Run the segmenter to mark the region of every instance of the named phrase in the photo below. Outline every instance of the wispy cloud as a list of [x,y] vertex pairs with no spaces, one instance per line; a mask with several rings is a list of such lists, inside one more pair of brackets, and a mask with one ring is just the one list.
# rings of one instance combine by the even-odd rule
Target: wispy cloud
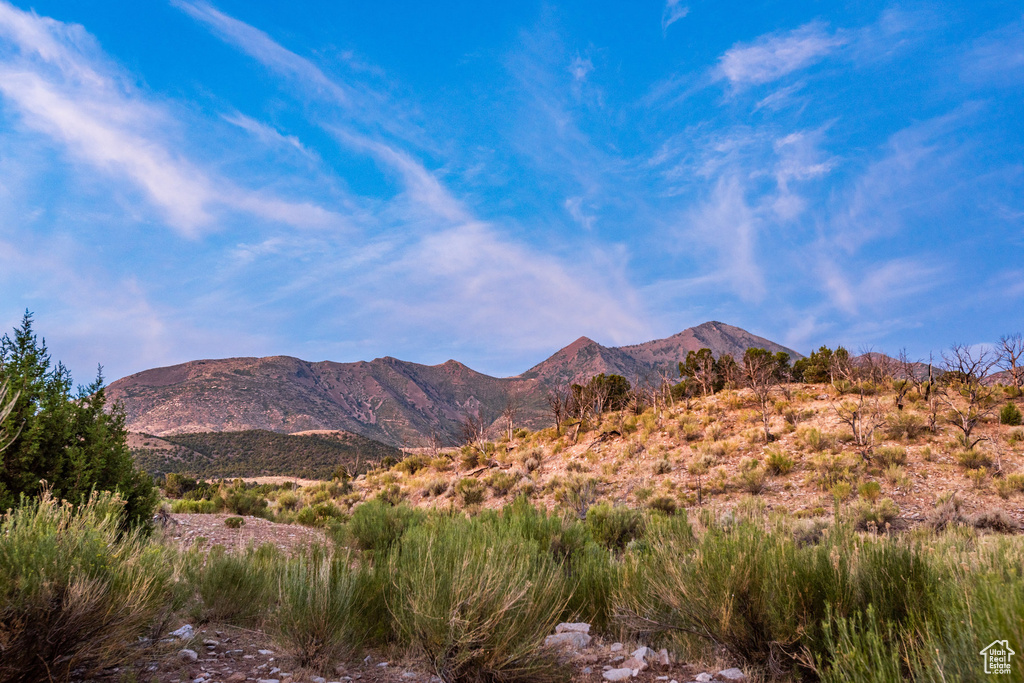
[[689,7],[681,4],[681,0],[667,0],[662,15],[661,24],[663,33],[667,31],[668,27],[677,21],[686,17],[689,12]]
[[81,27],[67,25],[0,3],[0,33],[16,46],[20,54],[0,61],[0,93],[22,113],[22,126],[44,134],[61,144],[77,159],[103,171],[132,181],[162,213],[166,221],[184,234],[194,236],[212,224],[219,208],[263,215],[286,224],[323,226],[343,222],[330,212],[310,202],[294,203],[245,190],[188,160],[179,152],[173,152],[164,129],[177,127],[171,116],[133,89],[101,55],[95,43]]
[[352,99],[349,90],[331,79],[317,66],[282,46],[263,31],[223,13],[208,3],[203,1],[171,0],[171,4],[209,27],[219,36],[258,61],[289,77],[297,78],[315,87],[340,105],[351,105]]
[[768,34],[749,44],[738,44],[727,50],[719,60],[718,73],[736,88],[767,83],[819,62],[848,40],[839,33],[829,33],[825,24],[820,22],[811,22],[789,32]]

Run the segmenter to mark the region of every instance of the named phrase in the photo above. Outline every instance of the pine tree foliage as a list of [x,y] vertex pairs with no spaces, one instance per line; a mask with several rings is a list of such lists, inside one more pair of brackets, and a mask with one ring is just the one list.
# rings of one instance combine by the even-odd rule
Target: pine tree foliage
[[157,492],[148,476],[136,470],[126,442],[127,433],[123,414],[116,409],[108,412],[101,369],[94,382],[73,392],[70,372],[60,363],[52,364],[45,342],[34,333],[31,314],[27,310],[20,326],[0,340],[0,385],[6,384],[14,399],[9,413],[0,425],[0,434],[17,434],[0,453],[0,510],[7,510],[18,504],[22,496],[39,496],[44,479],[54,496],[77,503],[86,499],[93,490],[117,491],[126,501],[126,520],[131,525],[145,524],[150,518],[157,502]]

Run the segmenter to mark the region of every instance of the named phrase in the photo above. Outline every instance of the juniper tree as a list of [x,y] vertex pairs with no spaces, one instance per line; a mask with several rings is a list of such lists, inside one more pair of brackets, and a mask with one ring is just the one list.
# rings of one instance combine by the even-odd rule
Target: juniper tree
[[45,480],[54,496],[76,503],[84,501],[93,490],[116,491],[126,502],[126,521],[133,525],[147,524],[157,503],[157,493],[149,476],[137,470],[127,445],[127,432],[124,415],[116,406],[108,410],[101,367],[95,381],[73,393],[71,373],[60,363],[52,364],[45,342],[34,334],[31,314],[27,310],[20,326],[0,340],[0,383],[8,386],[15,400],[0,428],[5,433],[17,433],[0,455],[0,510],[6,510],[17,504],[22,496],[37,496],[41,490],[41,481]]

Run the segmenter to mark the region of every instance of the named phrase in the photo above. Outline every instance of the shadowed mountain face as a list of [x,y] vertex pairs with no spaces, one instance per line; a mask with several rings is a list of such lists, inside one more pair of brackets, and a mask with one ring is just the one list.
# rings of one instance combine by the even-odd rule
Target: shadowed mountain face
[[518,377],[494,379],[453,360],[432,367],[388,358],[356,363],[310,362],[286,356],[193,361],[175,366],[144,371],[113,382],[107,390],[111,403],[120,402],[126,414],[129,430],[156,435],[260,429],[289,433],[311,430],[344,430],[397,446],[423,446],[435,435],[448,444],[458,439],[461,422],[469,415],[478,416],[496,428],[507,405],[517,405],[516,425],[536,428],[548,422],[544,393],[547,386],[585,381],[599,373],[624,375],[631,383],[677,377],[676,365],[690,351],[706,346],[717,356],[724,352],[740,356],[750,345],[785,351],[797,358],[799,354],[732,326],[711,322],[664,339],[620,348],[605,347],[584,336]]

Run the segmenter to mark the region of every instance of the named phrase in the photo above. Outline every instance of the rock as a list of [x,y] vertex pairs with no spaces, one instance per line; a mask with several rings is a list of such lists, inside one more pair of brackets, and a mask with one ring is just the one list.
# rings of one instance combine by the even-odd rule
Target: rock
[[220,645],[219,641],[212,639],[205,639],[203,642],[204,645],[208,647],[214,648]]
[[196,662],[198,659],[198,654],[194,651],[190,649],[183,649],[178,652],[178,658],[183,661],[188,662]]
[[271,650],[263,649],[261,649],[257,651],[259,655],[267,656],[271,656],[275,653]]
[[629,669],[633,671],[633,675],[636,675],[648,668],[647,664],[643,659],[639,659],[635,657],[631,657],[630,659],[624,661],[621,666]]
[[741,670],[737,668],[730,668],[718,672],[716,676],[717,680],[726,681],[742,682],[747,680],[747,678]]
[[657,681],[668,681],[668,676],[658,676],[654,679]]
[[565,632],[547,636],[544,642],[545,646],[569,649],[581,649],[588,646],[592,637],[584,633],[573,631]]
[[322,677],[318,676],[314,676],[310,678],[311,683],[327,683],[326,679]]
[[385,668],[389,666],[389,663],[387,662],[381,662],[376,665],[379,668]]
[[417,674],[414,672],[405,672],[401,675],[403,679],[413,679],[417,677]]
[[645,660],[653,655],[653,651],[645,646],[641,646],[632,652],[632,657],[639,660]]
[[241,672],[235,672],[225,679],[225,683],[244,683],[247,678],[245,674]]
[[708,673],[704,672],[696,675],[695,680],[699,683],[709,683],[713,680],[713,676]]
[[617,642],[610,645],[610,652],[618,652],[623,651],[624,647],[622,643]]
[[280,683],[280,679],[257,679],[257,683]]
[[170,634],[173,637],[183,640],[188,640],[192,638],[194,634],[194,630],[192,626],[187,624]]
[[615,657],[610,660],[612,663],[616,663],[624,661],[626,659],[624,656],[620,655]]
[[590,624],[581,622],[575,623],[560,623],[555,628],[555,633],[572,632],[587,634],[589,634]]
[[614,669],[606,671],[602,674],[603,679],[612,682],[628,680],[633,674],[632,669],[624,668]]
[[671,660],[667,649],[662,648],[658,655],[658,666],[663,670],[668,670],[671,666]]

